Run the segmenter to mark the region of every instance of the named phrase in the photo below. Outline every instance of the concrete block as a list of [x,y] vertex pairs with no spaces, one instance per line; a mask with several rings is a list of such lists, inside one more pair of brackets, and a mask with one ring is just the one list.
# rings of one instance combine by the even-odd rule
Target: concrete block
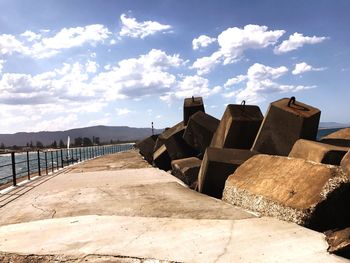
[[346,147],[350,147],[350,128],[344,128],[330,134],[320,139],[322,140],[319,140],[323,143],[325,143],[333,145]]
[[171,160],[168,153],[166,148],[165,145],[162,145],[158,150],[154,152],[153,157],[153,162],[154,166],[158,167],[158,168],[166,171],[171,170]]
[[263,116],[258,106],[248,105],[243,105],[230,104],[226,108],[219,125],[214,135],[210,147],[223,148],[248,149],[251,148],[258,131],[263,120]]
[[335,231],[328,231],[324,234],[326,234],[326,241],[328,242],[329,246],[327,250],[328,252],[336,254],[347,258],[350,259],[350,227],[344,229]]
[[205,150],[210,145],[213,136],[220,122],[219,120],[205,113],[199,111],[194,114],[190,118],[184,133],[183,137],[187,144],[199,152],[204,154]]
[[317,135],[319,121],[321,112],[316,108],[300,102],[296,102],[294,96],[290,99],[286,98],[271,103],[254,143],[252,149],[261,153],[277,155],[287,156],[291,150],[295,142],[299,139],[315,140]]
[[199,192],[212,196],[212,197],[221,198],[225,183],[227,177],[231,174],[244,162],[257,153],[251,152],[253,151],[238,149],[224,149],[208,147],[205,153],[199,173],[198,178],[198,188]]
[[145,160],[151,164],[152,164],[153,160],[153,155],[154,149],[158,135],[153,135],[139,142],[135,145],[139,150],[140,154],[145,158]]
[[288,156],[290,157],[306,159],[307,160],[326,164],[339,165],[343,157],[349,149],[348,147],[340,147],[303,139],[297,140]]
[[350,177],[345,175],[339,166],[326,165],[308,161],[303,159],[259,154],[249,159],[243,164],[227,179],[223,195],[223,200],[234,205],[240,206],[247,209],[261,213],[262,215],[276,217],[282,220],[293,222],[319,231],[323,231],[348,225],[350,221],[350,212],[349,208],[350,198]]
[[205,111],[203,102],[202,97],[193,97],[191,98],[186,98],[184,99],[183,112],[183,119],[184,125],[187,125],[188,122],[190,117],[195,113],[198,111],[206,112]]
[[345,173],[349,176],[350,176],[350,150],[349,150],[342,159],[341,162],[341,167]]
[[195,188],[196,183],[198,179],[198,175],[201,164],[202,161],[198,158],[194,157],[190,157],[188,158],[187,158],[175,160],[171,162],[172,170],[172,174],[179,179],[189,186],[193,189]]

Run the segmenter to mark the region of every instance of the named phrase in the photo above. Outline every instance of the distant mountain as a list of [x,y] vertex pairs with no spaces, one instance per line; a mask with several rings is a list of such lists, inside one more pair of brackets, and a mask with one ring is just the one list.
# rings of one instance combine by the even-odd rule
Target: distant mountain
[[321,129],[339,128],[341,128],[350,127],[350,124],[339,123],[335,122],[320,122],[319,127]]
[[[67,141],[67,137],[70,136],[72,142],[74,142],[74,138],[83,137],[89,137],[92,141],[93,136],[100,138],[100,142],[107,142],[119,140],[120,141],[129,141],[142,139],[147,137],[152,134],[151,128],[136,128],[124,126],[95,126],[91,127],[79,128],[63,131],[58,131],[26,132],[21,132],[13,134],[0,134],[0,143],[4,143],[6,147],[15,145],[20,146],[25,146],[26,144],[32,142],[34,146],[38,140],[44,144],[42,145],[51,145],[55,140],[58,144],[60,140],[63,140],[65,144]],[[162,129],[155,129],[154,132],[159,133],[163,131]]]

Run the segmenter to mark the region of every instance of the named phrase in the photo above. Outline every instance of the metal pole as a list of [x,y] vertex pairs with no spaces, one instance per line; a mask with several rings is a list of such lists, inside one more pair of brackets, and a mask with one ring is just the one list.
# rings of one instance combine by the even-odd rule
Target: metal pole
[[48,175],[48,171],[47,158],[47,153],[45,150],[44,154],[45,158],[45,165],[46,171],[46,175]]
[[81,148],[79,148],[79,157],[80,163],[82,160],[82,155]]
[[30,172],[29,157],[29,152],[28,151],[26,152],[27,156],[27,168],[28,180],[30,180]]
[[50,151],[51,157],[52,170],[52,174],[54,171],[54,162],[53,155],[52,151]]
[[12,168],[13,184],[13,186],[16,186],[17,182],[16,184],[16,174],[15,159],[15,152],[11,152],[11,156]]
[[64,167],[63,158],[63,150],[62,149],[60,150],[61,156],[61,167],[63,168]]
[[37,153],[38,165],[38,173],[40,177],[41,175],[41,169],[40,164],[41,166],[40,159],[40,153],[38,149]]
[[57,150],[55,151],[56,155],[57,168],[57,172],[59,169],[59,164],[58,151]]

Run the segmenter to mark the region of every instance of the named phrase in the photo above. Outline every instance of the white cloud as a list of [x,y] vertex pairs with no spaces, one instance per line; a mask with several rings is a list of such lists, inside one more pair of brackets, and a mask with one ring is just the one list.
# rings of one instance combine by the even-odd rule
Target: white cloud
[[326,69],[327,68],[316,68],[311,66],[304,62],[302,62],[295,65],[295,69],[292,72],[293,75],[296,75],[311,71],[322,71]]
[[42,36],[41,34],[37,34],[31,31],[28,30],[26,31],[25,32],[21,34],[21,36],[26,38],[27,41],[31,42],[36,40],[40,40]]
[[292,35],[290,35],[288,40],[284,40],[280,45],[275,47],[274,51],[276,54],[280,54],[292,51],[297,49],[301,47],[306,44],[315,44],[320,43],[329,38],[325,37],[319,37],[315,36],[309,37],[310,36],[305,36],[302,34],[296,32]]
[[197,59],[193,64],[192,68],[196,69],[198,74],[205,74],[211,71],[216,64],[221,64],[225,65],[236,62],[242,58],[245,50],[250,49],[262,49],[276,44],[277,40],[286,32],[283,30],[271,30],[269,31],[267,26],[252,25],[250,24],[242,28],[235,27],[227,29],[220,34],[217,39],[220,47],[218,51],[214,52],[211,56]]
[[58,54],[62,50],[81,46],[88,43],[94,45],[108,39],[111,33],[105,26],[98,24],[94,24],[83,27],[67,28],[62,28],[59,32],[51,37],[43,37],[39,34],[29,31],[22,33],[21,36],[26,38],[29,43],[26,45],[19,41],[15,36],[6,34],[0,35],[0,55],[11,55],[15,52],[21,54],[39,59],[51,57]]
[[180,81],[178,83],[174,91],[169,92],[162,96],[161,95],[161,100],[168,102],[166,103],[170,103],[175,99],[182,99],[188,97],[194,96],[198,96],[207,97],[216,94],[220,92],[222,88],[219,86],[217,86],[213,88],[209,88],[209,80],[200,76],[196,75],[192,76],[186,76]]
[[276,80],[288,72],[288,68],[283,66],[274,68],[264,65],[256,63],[250,67],[247,72],[247,75],[243,76],[241,75],[235,78],[240,81],[232,82],[234,84],[240,83],[245,81],[245,87],[236,89],[223,95],[228,98],[235,97],[237,104],[244,100],[249,103],[256,103],[265,100],[267,95],[274,93],[295,92],[311,88],[314,86],[303,86],[285,85],[277,83]]
[[247,76],[245,75],[238,75],[238,76],[227,80],[225,84],[224,85],[225,88],[229,87],[242,82],[243,80],[244,82],[247,78]]
[[132,112],[132,111],[126,108],[117,108],[115,109],[118,116],[121,116],[126,115]]
[[4,60],[0,59],[0,75],[2,73],[3,67],[3,65],[7,62]]
[[140,38],[142,39],[150,35],[152,35],[158,32],[162,32],[169,31],[172,27],[169,25],[162,24],[156,21],[148,21],[138,22],[135,18],[129,17],[128,17],[124,14],[123,13],[120,17],[121,23],[122,23],[122,27],[119,33],[120,36],[126,36],[134,38]]
[[208,36],[204,35],[202,35],[197,38],[193,39],[192,43],[194,51],[200,48],[201,47],[206,47],[210,45],[210,44],[215,42],[216,40],[216,38],[212,38]]
[[89,73],[96,73],[97,69],[100,66],[94,61],[88,60],[85,66],[86,66],[86,71]]
[[0,55],[11,55],[15,52],[21,53],[26,52],[27,52],[27,50],[23,45],[23,43],[16,39],[16,37],[12,35],[7,34],[3,34],[1,35],[0,36]]

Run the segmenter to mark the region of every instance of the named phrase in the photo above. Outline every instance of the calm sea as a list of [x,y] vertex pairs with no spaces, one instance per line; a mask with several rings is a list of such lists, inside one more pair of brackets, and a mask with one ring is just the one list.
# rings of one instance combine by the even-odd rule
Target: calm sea
[[[8,182],[12,180],[12,175],[11,154],[0,154],[0,184]],[[15,159],[16,165],[15,165],[17,177],[27,176],[28,167],[27,166],[27,152],[21,153],[15,153]],[[66,149],[62,149],[62,156],[64,160],[71,158],[71,157],[79,159],[80,157],[80,149],[81,151],[81,157],[83,160],[89,158],[94,147],[80,147],[82,148],[73,149],[73,157],[71,151],[69,157]],[[52,171],[52,165],[56,169],[57,167],[61,167],[62,163],[61,154],[60,150],[56,151],[48,151],[46,156],[48,165],[48,171]],[[31,174],[38,172],[38,157],[37,152],[29,152],[29,167]],[[119,152],[131,149],[134,144],[122,144],[118,145],[104,146],[104,153],[110,152],[113,148],[113,152]],[[40,151],[40,165],[41,169],[46,169],[45,153]],[[95,155],[102,155],[103,151],[102,148],[95,147],[94,149]]]

